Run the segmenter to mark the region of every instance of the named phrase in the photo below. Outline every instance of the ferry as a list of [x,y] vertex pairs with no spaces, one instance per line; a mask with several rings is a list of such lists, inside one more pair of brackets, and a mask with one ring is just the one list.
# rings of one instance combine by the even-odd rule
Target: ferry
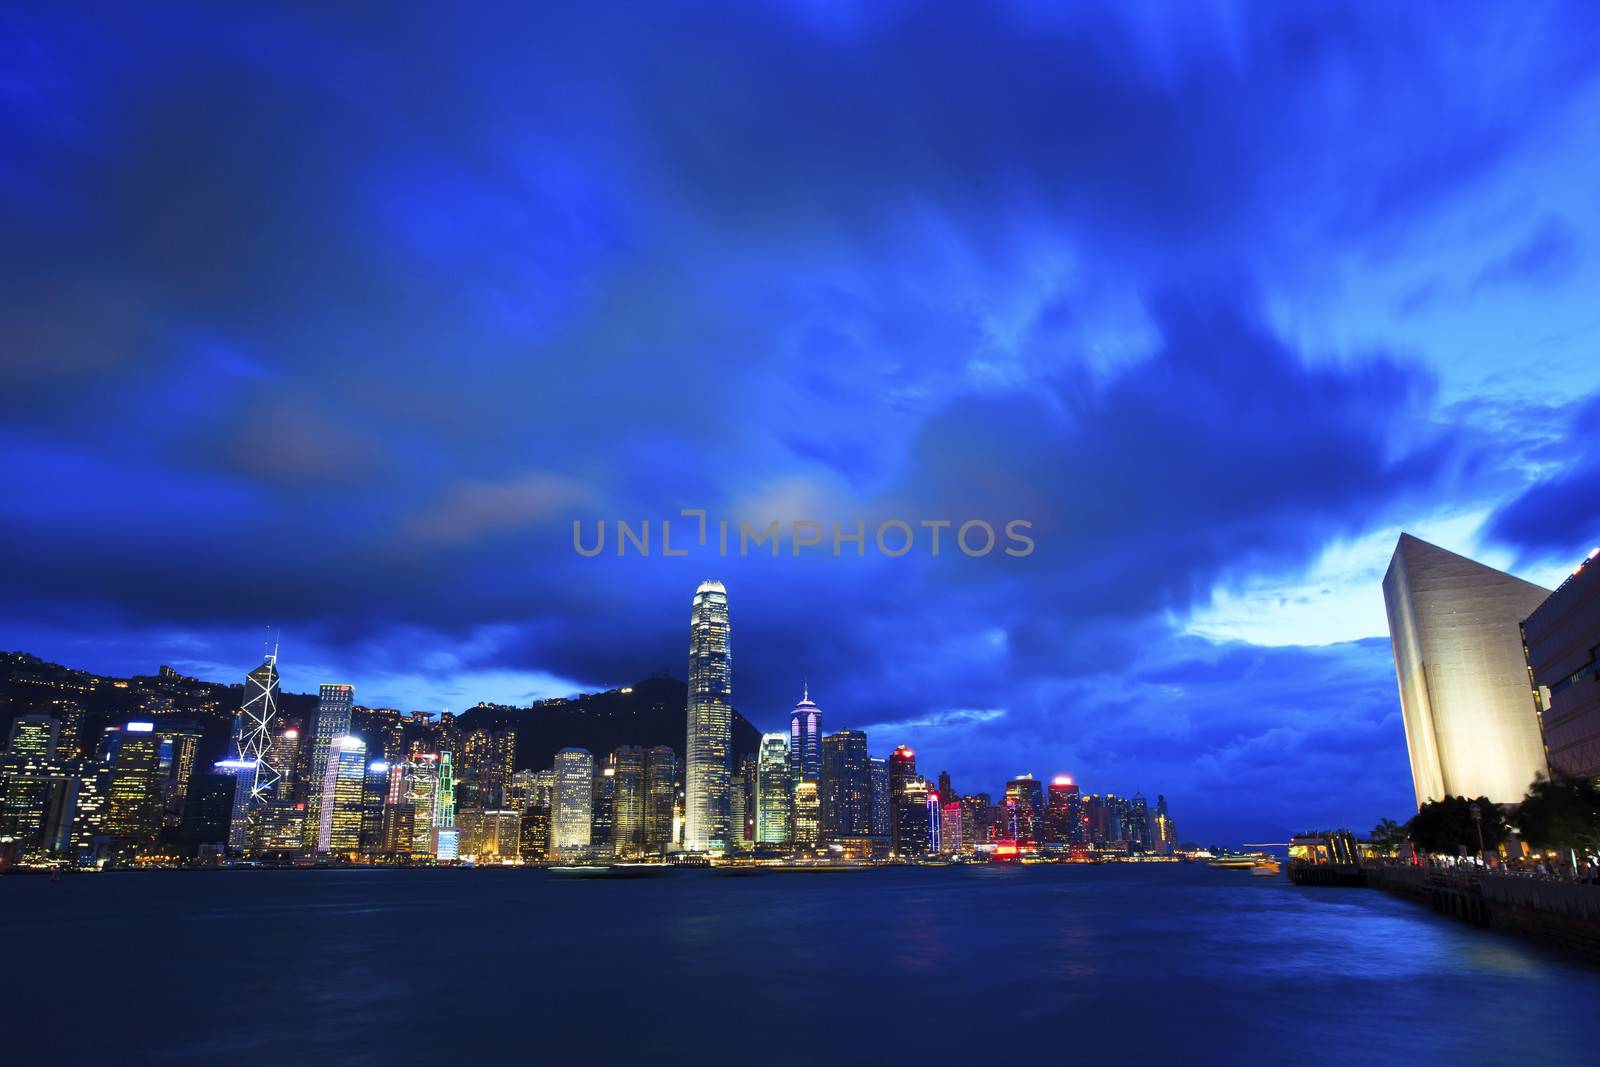
[[1262,857],[1255,862],[1251,868],[1251,876],[1262,877],[1270,877],[1278,875],[1281,869],[1278,861],[1270,857]]

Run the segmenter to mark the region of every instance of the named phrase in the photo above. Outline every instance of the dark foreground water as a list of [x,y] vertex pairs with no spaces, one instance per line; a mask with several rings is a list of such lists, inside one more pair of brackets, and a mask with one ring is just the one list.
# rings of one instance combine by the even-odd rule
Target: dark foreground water
[[991,1063],[1018,1056],[1037,1063],[1594,1064],[1600,1061],[1600,971],[1504,936],[1468,928],[1372,890],[1315,890],[1196,865],[954,868],[732,878],[692,870],[644,881],[561,881],[537,871],[342,871],[170,873],[0,879],[0,1014],[8,1062],[357,1063],[877,1063]]

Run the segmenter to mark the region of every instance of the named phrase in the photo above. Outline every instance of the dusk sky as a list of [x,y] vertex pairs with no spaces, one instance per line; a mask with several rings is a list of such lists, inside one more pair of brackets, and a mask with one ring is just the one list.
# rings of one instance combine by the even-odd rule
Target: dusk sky
[[[1551,587],[1600,539],[1600,12],[1591,4],[952,4],[805,3],[447,7],[424,13],[161,4],[0,10],[0,555],[0,645],[101,672],[152,673],[159,664],[229,682],[260,662],[265,627],[280,627],[285,688],[352,681],[362,704],[433,710],[599,690],[686,668],[691,595],[702,578],[726,582],[733,621],[734,704],[762,729],[779,729],[807,679],[828,728],[866,728],[877,756],[909,742],[927,775],[949,769],[959,791],[999,791],[1016,772],[1073,773],[1087,791],[1165,793],[1184,840],[1281,841],[1296,830],[1406,818],[1415,810],[1379,582],[1400,529]],[[750,522],[924,520],[1032,521],[1031,557],[809,552],[791,556],[578,557],[571,523],[676,518],[681,507]]]

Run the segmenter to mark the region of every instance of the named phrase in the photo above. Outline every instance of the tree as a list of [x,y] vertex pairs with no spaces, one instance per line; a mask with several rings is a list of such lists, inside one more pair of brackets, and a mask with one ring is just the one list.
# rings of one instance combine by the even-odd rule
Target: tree
[[1515,811],[1515,822],[1523,837],[1535,847],[1546,849],[1573,849],[1583,852],[1600,852],[1600,789],[1590,780],[1575,776],[1558,776],[1552,779],[1541,774],[1532,782],[1524,799]]
[[1493,850],[1508,836],[1509,830],[1501,809],[1482,796],[1474,800],[1463,797],[1446,796],[1442,801],[1431,801],[1423,805],[1405,827],[1410,839],[1419,849],[1429,853],[1444,854],[1476,853],[1479,848],[1479,820],[1473,817],[1472,808],[1476,805],[1481,821],[1481,840],[1484,851]]
[[1380,821],[1372,830],[1368,836],[1371,843],[1388,851],[1392,851],[1397,848],[1407,840],[1406,828],[1393,820],[1385,818]]

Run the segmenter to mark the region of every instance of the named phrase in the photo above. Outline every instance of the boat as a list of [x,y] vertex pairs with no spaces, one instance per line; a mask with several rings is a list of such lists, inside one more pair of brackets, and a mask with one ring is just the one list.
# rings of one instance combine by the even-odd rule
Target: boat
[[1207,866],[1214,869],[1241,870],[1253,869],[1259,857],[1251,855],[1238,855],[1236,856],[1219,856],[1208,861]]
[[608,865],[593,864],[587,865],[560,865],[547,868],[554,877],[578,879],[630,879],[652,877],[672,872],[673,868],[671,864],[637,863],[621,863]]
[[1280,874],[1280,866],[1277,860],[1269,857],[1263,857],[1255,862],[1251,868],[1251,876],[1262,877],[1271,877]]

